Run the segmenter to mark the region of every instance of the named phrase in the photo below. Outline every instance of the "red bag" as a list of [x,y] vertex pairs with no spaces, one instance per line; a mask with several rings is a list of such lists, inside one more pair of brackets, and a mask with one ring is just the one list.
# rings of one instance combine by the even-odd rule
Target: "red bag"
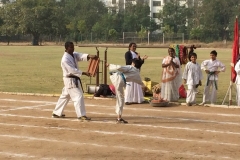
[[181,85],[179,89],[179,97],[182,98],[186,98],[187,96],[186,89],[185,91],[184,85]]

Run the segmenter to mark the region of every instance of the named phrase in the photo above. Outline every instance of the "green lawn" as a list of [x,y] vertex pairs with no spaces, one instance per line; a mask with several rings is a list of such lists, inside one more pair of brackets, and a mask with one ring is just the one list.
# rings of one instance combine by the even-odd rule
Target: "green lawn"
[[[62,77],[62,73],[60,65],[60,61],[64,51],[64,46],[0,46],[0,91],[5,92],[20,92],[27,93],[60,94],[63,86]],[[161,66],[162,58],[168,54],[167,49],[149,48],[138,48],[137,50],[141,56],[148,55],[149,59],[146,60],[144,65],[142,66],[141,73],[142,78],[147,77],[151,78],[152,81],[159,82],[160,80],[162,70]],[[227,69],[225,73],[221,73],[220,75],[218,95],[218,103],[220,104],[226,93],[229,86],[230,78],[231,49],[215,49],[218,53],[218,59],[222,61],[226,65]],[[108,63],[124,65],[125,63],[124,55],[128,48],[108,48]],[[198,63],[201,63],[204,59],[209,59],[209,54],[212,49],[199,48],[194,51],[198,54]],[[97,53],[95,47],[75,47],[75,51],[93,54]],[[88,66],[88,62],[80,62],[79,66],[81,70],[86,71]],[[84,76],[82,79],[84,86],[90,83],[90,79]],[[99,48],[100,54],[100,58],[103,59],[105,48]],[[200,94],[198,96],[198,101],[201,101],[203,87],[199,87]],[[233,99],[235,103],[235,90],[234,88]],[[206,75],[204,74],[203,84],[205,83]],[[95,78],[92,78],[92,83],[95,83]],[[102,80],[102,77],[100,73],[100,84]],[[110,83],[109,76],[108,77],[108,83]]]

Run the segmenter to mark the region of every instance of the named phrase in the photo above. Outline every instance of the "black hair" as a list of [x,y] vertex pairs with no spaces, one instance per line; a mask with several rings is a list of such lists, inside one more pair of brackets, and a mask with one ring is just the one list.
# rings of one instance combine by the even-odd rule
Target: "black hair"
[[171,47],[169,47],[168,50],[171,49],[175,52],[175,49]]
[[197,58],[197,54],[193,52],[191,52],[188,56],[189,61],[191,61],[191,57],[194,56]]
[[209,53],[211,54],[215,54],[213,55],[217,56],[217,54],[216,50],[214,50]]
[[70,45],[74,45],[73,42],[67,41],[65,44],[65,48],[67,51],[67,49]]
[[142,61],[140,59],[134,58],[132,61],[135,65],[136,68],[140,69],[142,65]]
[[130,51],[130,47],[135,44],[136,46],[136,43],[135,42],[131,42],[130,44],[129,42],[129,49]]

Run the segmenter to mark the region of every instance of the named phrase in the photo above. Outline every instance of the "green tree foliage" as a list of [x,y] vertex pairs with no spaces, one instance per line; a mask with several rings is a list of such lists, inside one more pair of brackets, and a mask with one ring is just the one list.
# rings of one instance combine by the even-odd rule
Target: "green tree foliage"
[[168,26],[171,28],[173,28],[173,32],[176,33],[186,33],[186,27],[187,23],[188,13],[189,8],[188,8],[184,5],[180,5],[180,1],[178,0],[170,0],[169,2],[164,5],[163,10],[159,12],[159,18],[162,23],[162,26]]

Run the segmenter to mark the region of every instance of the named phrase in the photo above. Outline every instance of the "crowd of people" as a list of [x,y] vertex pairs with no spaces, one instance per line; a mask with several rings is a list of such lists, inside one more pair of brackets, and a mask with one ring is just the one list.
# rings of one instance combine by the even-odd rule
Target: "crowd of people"
[[[202,102],[198,105],[203,105],[207,103],[215,104],[216,100],[218,87],[218,76],[220,72],[224,72],[226,69],[225,65],[217,59],[217,52],[214,50],[210,52],[210,59],[204,60],[201,64],[197,63],[197,54],[192,50],[188,54],[189,62],[184,67],[183,73],[181,73],[181,64],[179,59],[176,55],[174,48],[168,48],[168,55],[162,60],[162,68],[161,91],[160,98],[170,102],[176,102],[179,98],[179,88],[182,84],[182,80],[187,87],[186,105],[189,106],[196,105],[196,96],[198,87],[202,85],[202,78],[203,80],[202,69],[206,74],[207,80],[204,89]],[[140,73],[141,67],[149,56],[145,55],[142,58],[136,50],[137,46],[136,43],[130,43],[128,50],[125,54],[126,65],[122,66],[114,64],[105,64],[109,67],[110,79],[115,88],[116,100],[116,106],[115,111],[117,115],[116,123],[129,123],[122,118],[123,108],[124,104],[126,105],[144,103],[143,88],[145,88],[144,84],[141,79]],[[80,77],[83,75],[90,76],[89,72],[84,72],[79,69],[78,61],[86,61],[90,59],[99,58],[95,55],[92,55],[74,52],[74,44],[71,42],[65,42],[65,51],[61,61],[61,65],[63,72],[63,77],[64,87],[52,115],[55,118],[60,118],[65,117],[64,109],[70,99],[74,102],[75,111],[79,120],[86,121],[92,120],[86,114],[83,94],[83,90]],[[240,85],[240,61],[234,66],[237,73],[236,83]],[[237,91],[240,92],[240,87],[237,87]],[[237,104],[240,105],[240,99]],[[123,92],[125,87],[125,93]]]

